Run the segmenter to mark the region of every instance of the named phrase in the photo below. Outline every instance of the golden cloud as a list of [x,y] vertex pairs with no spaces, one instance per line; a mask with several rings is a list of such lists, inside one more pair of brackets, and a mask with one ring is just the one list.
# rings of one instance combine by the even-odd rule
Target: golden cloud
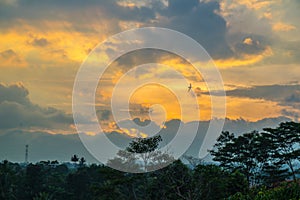
[[296,28],[295,26],[288,24],[280,22],[273,24],[272,29],[275,31],[280,31],[287,32],[293,30],[297,29]]
[[237,4],[246,6],[247,8],[257,10],[267,7],[273,3],[275,3],[269,0],[235,0],[233,4]]
[[[268,45],[262,53],[253,55],[247,54],[242,55],[242,57],[240,58],[234,58],[224,59],[214,60],[215,64],[220,68],[225,68],[236,67],[245,66],[257,63],[261,61],[265,58],[270,56],[273,55],[273,51],[272,50]],[[247,42],[249,42],[248,40]]]
[[245,44],[249,45],[253,45],[253,40],[250,38],[245,38],[243,42]]
[[[4,52],[4,56],[0,56],[1,62],[0,66],[23,67],[33,65],[61,66],[67,63],[74,62],[81,63],[87,55],[88,49],[92,49],[99,41],[99,36],[96,34],[83,34],[72,29],[70,22],[58,21],[38,21],[36,25],[24,20],[19,20],[17,24],[23,24],[17,27],[11,27],[10,30],[0,33],[0,43],[5,45],[1,45],[0,52]],[[14,56],[8,57],[6,51],[12,49],[18,57]]]
[[[282,107],[277,104],[276,102],[261,100],[247,98],[227,97],[226,99],[227,105],[226,109],[227,117],[231,119],[237,119],[241,117],[242,116],[246,119],[251,121],[255,121],[264,118],[272,117],[276,117],[280,116],[281,111]],[[261,112],[263,110],[266,112]]]
[[264,14],[263,12],[263,17],[270,20],[274,17],[273,16],[271,12],[265,12]]

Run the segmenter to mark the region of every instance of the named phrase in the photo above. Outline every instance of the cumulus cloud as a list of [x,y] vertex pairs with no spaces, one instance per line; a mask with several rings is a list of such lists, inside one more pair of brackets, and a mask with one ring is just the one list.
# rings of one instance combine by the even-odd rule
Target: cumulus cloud
[[196,0],[192,0],[184,1],[176,0],[174,1],[169,1],[168,7],[160,14],[166,17],[166,20],[162,20],[158,25],[170,28],[184,33],[191,37],[197,41],[215,58],[224,58],[232,56],[233,53],[231,49],[226,40],[227,28],[225,19],[217,13],[221,10],[218,2],[201,2]]
[[[136,26],[161,26],[180,31],[190,36],[204,46],[207,51],[214,57],[227,57],[232,55],[231,49],[226,41],[226,35],[227,31],[225,19],[216,13],[220,10],[218,2],[200,2],[197,0],[171,0],[165,5],[158,1],[145,2],[144,4],[132,3],[128,6],[119,3],[119,1],[108,1],[104,0],[96,1],[92,0],[82,1],[73,1],[69,0],[65,1],[49,0],[42,1],[26,0],[17,0],[18,6],[11,6],[3,3],[0,7],[1,16],[0,20],[11,21],[15,22],[11,24],[19,23],[18,19],[26,20],[33,24],[40,26],[35,19],[47,21],[64,21],[68,26],[77,31],[86,33],[97,33],[96,28],[105,21],[114,22],[108,24],[107,29],[113,30],[112,33],[116,33],[123,29],[122,22],[136,22]],[[47,43],[46,38],[36,38],[31,44],[44,47]],[[88,20],[89,24],[86,23]]]
[[28,90],[20,83],[16,83],[18,84],[15,84],[7,86],[3,84],[0,84],[0,103],[3,103],[4,101],[13,102],[20,104],[29,106],[30,104],[30,102],[28,98],[27,97],[29,94]]
[[19,84],[10,85],[6,85],[0,84],[0,129],[19,128],[28,128],[32,127],[49,128],[59,129],[61,128],[65,129],[69,127],[73,122],[72,116],[67,114],[62,111],[50,107],[46,108],[41,107],[32,103],[28,97],[29,93],[27,89],[23,85],[19,83]]
[[[3,3],[0,7],[1,16],[0,21],[15,21],[12,24],[20,23],[19,18],[31,25],[50,28],[52,24],[56,24],[61,22],[60,28],[65,26],[69,30],[82,33],[89,36],[95,34],[98,36],[100,31],[102,36],[119,32],[123,30],[135,27],[152,26],[159,26],[173,29],[186,34],[200,43],[214,59],[239,58],[241,52],[245,54],[261,54],[269,45],[266,41],[257,43],[258,40],[254,39],[252,45],[246,45],[241,41],[236,41],[234,38],[246,37],[256,35],[266,35],[267,38],[271,32],[271,28],[264,32],[236,31],[237,37],[229,33],[233,25],[231,19],[226,16],[224,12],[228,12],[228,8],[224,11],[225,3],[221,1],[176,0],[162,1],[119,1],[115,0],[109,1],[104,0],[96,1],[92,0],[82,1],[75,1],[67,0],[62,2],[57,0],[52,1],[16,0],[17,6],[13,6]],[[29,43],[37,47],[43,47],[48,46],[49,40],[44,37],[39,38],[35,38]],[[257,30],[266,29],[266,24],[256,22],[260,19],[256,18],[252,20],[251,24],[256,25],[262,24]],[[248,20],[244,25],[252,30],[252,26]],[[256,7],[261,7],[261,3],[256,1]],[[152,57],[153,52],[148,52],[148,57]],[[244,3],[243,6],[250,9],[249,5]],[[145,55],[139,58],[148,60]],[[85,49],[92,49],[91,44]],[[6,22],[2,26],[10,26]],[[254,62],[260,62],[263,59],[259,59]],[[233,17],[240,19],[240,16]],[[243,13],[238,10],[238,14]],[[247,12],[252,13],[248,9]],[[237,27],[241,26],[238,23]]]

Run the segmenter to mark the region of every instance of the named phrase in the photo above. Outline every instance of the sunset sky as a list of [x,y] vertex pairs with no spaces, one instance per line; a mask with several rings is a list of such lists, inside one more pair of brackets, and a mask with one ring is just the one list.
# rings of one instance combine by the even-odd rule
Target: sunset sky
[[[226,117],[230,119],[242,119],[255,121],[265,118],[285,116],[299,121],[300,109],[300,1],[296,0],[154,0],[108,0],[63,0],[0,0],[0,121],[0,128],[5,129],[22,127],[28,129],[46,129],[51,133],[58,131],[63,134],[75,131],[72,121],[72,93],[74,80],[79,67],[96,45],[113,35],[132,28],[147,27],[162,27],[179,31],[189,36],[201,44],[209,54],[222,75],[227,96]],[[107,86],[97,89],[96,102],[100,123],[111,121],[111,114],[108,107],[111,97],[112,88],[127,70],[131,67],[151,62],[155,62],[173,67],[186,77],[188,82],[192,83],[194,94],[187,93],[187,85],[178,85],[179,89],[188,96],[196,94],[201,112],[201,119],[210,120],[210,96],[201,75],[194,73],[189,63],[169,53],[145,50],[122,57],[114,62],[103,79]],[[180,117],[179,105],[173,93],[158,85],[148,85],[133,92],[130,101],[130,111],[133,117],[147,117],[149,109],[153,104],[161,104],[164,108],[154,105],[153,113],[166,111],[168,120]],[[157,82],[164,80],[176,86],[176,76],[168,71],[168,67],[147,67],[147,74]],[[136,76],[136,72],[127,79],[122,91],[128,94],[127,88],[146,76]],[[192,113],[195,108],[190,105],[187,98],[183,103]],[[188,117],[188,121],[197,120]]]

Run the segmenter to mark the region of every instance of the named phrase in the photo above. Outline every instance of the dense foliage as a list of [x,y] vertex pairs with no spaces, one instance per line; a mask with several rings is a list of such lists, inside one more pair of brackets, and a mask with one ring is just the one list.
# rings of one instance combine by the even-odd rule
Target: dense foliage
[[164,199],[221,199],[244,190],[247,186],[244,176],[238,173],[230,173],[223,171],[220,167],[213,165],[199,165],[194,169],[190,169],[180,161],[177,161],[165,168],[154,172],[139,174],[124,173],[102,165],[94,165],[80,167],[76,164],[76,169],[70,169],[64,164],[51,164],[51,162],[41,162],[24,166],[5,161],[0,164],[0,172],[1,176],[0,185],[0,199],[8,200],[13,199],[32,200],[59,199],[96,199]]
[[260,133],[256,131],[250,133],[246,133],[237,137],[228,132],[223,132],[218,139],[214,147],[215,148],[209,152],[214,156],[213,160],[219,162],[221,167],[229,171],[234,171],[238,170],[246,176],[249,186],[254,186],[261,185],[272,186],[273,183],[284,181],[285,179],[292,178],[296,183],[296,175],[298,174],[300,165],[299,161],[300,155],[300,124],[293,122],[286,122],[281,124],[276,128],[265,128],[264,131]]
[[[62,200],[70,199],[79,200],[132,199],[194,199],[214,200],[221,199],[240,200],[300,199],[300,188],[297,179],[299,172],[300,124],[292,122],[281,123],[276,129],[266,128],[262,133],[256,132],[246,133],[237,137],[229,132],[223,132],[211,152],[218,164],[208,164],[192,158],[186,157],[190,162],[189,166],[178,160],[162,169],[151,172],[135,174],[122,172],[110,168],[104,165],[87,165],[85,159],[74,154],[71,158],[71,163],[60,163],[56,161],[44,161],[34,164],[21,164],[4,161],[0,162],[0,200],[10,200],[14,199],[29,200]],[[131,143],[126,151],[134,153],[150,153],[154,151],[161,139],[156,137],[148,139],[139,139]],[[148,169],[146,164],[153,163],[152,153],[140,158],[144,161],[143,168]],[[119,152],[119,157],[112,161],[126,162],[127,157],[123,155],[125,152]]]

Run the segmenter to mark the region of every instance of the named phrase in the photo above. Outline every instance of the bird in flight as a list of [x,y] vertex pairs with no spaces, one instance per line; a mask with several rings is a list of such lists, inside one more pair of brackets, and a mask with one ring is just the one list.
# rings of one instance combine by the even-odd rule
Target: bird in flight
[[191,82],[188,88],[188,91],[189,93],[192,88]]

